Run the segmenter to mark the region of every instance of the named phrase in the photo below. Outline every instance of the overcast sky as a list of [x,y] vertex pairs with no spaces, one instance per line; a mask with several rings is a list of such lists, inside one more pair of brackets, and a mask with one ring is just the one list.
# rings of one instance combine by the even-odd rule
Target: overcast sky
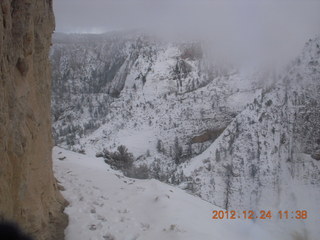
[[306,40],[320,34],[320,0],[223,0],[219,1],[211,0],[54,0],[54,7],[56,19],[56,32],[99,33],[115,30],[145,28],[158,32],[175,33],[181,36],[189,36],[215,39],[217,46],[221,44],[225,48],[235,47],[237,50],[241,49],[245,50],[248,46],[256,52],[260,51],[275,52],[283,51],[283,55],[287,56],[296,54],[295,51],[300,51]]

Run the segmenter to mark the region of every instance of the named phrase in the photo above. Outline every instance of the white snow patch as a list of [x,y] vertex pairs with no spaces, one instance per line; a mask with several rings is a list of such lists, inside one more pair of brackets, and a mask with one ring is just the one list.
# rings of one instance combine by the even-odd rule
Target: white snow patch
[[156,240],[170,239],[175,240],[181,239],[186,240],[260,240],[281,239],[273,233],[265,231],[258,225],[246,220],[211,220],[213,210],[219,210],[219,208],[197,197],[190,195],[178,188],[153,180],[136,180],[127,178],[118,172],[113,170],[100,159],[90,157],[55,147],[53,153],[55,174],[58,180],[65,188],[63,195],[71,204],[65,209],[69,217],[69,225],[66,231],[66,240],[94,240],[98,239],[135,240],[151,239]]

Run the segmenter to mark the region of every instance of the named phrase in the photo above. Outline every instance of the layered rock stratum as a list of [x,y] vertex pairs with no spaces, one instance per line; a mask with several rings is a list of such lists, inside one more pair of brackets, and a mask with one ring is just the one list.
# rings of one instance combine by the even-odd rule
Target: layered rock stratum
[[38,240],[63,239],[63,230],[67,222],[67,218],[63,213],[65,201],[59,193],[57,184],[53,176],[51,154],[52,145],[50,112],[51,72],[48,56],[51,40],[51,35],[54,29],[54,17],[52,7],[52,0],[1,0],[0,5],[0,143],[0,214],[1,218],[19,223],[25,231]]

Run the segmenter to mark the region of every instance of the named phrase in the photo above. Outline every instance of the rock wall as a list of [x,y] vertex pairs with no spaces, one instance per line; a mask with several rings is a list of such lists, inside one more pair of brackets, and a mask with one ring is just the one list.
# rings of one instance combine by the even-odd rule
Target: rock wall
[[51,134],[50,104],[51,80],[50,73],[51,71],[48,56],[51,43],[51,35],[54,29],[54,17],[52,7],[52,0],[0,0],[0,7],[0,146],[0,216],[5,219],[16,221],[30,234],[37,240],[58,239],[63,239],[63,231],[68,219],[63,213],[65,201],[57,190],[57,184],[53,176],[51,154],[52,145]]

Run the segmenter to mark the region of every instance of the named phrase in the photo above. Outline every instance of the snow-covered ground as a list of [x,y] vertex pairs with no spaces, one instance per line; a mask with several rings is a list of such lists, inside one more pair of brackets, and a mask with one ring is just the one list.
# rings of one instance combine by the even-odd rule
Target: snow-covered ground
[[254,223],[249,220],[211,220],[213,210],[219,210],[219,208],[197,197],[191,195],[176,187],[162,183],[156,180],[137,180],[124,177],[120,172],[111,169],[102,159],[90,157],[55,147],[53,153],[55,174],[59,182],[65,189],[62,193],[71,204],[65,209],[69,217],[69,225],[66,231],[66,240],[141,240],[145,239],[160,240],[177,240],[181,239],[186,240],[266,240],[275,239],[279,240],[296,239],[305,239],[303,238],[293,238],[288,229],[284,229],[282,224],[277,227],[277,222],[269,220],[268,224]]

